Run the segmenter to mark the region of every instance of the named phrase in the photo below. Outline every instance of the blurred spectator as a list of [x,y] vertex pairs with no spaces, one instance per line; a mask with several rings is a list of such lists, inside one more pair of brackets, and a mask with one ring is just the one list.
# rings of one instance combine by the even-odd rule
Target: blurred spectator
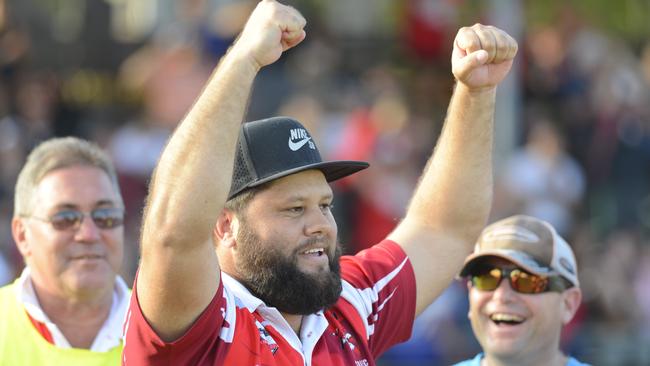
[[57,106],[56,79],[50,75],[43,73],[22,73],[16,82],[16,91],[14,96],[15,108],[13,115],[8,116],[18,128],[20,132],[19,144],[29,151],[37,144],[53,135],[54,131],[54,120]]
[[429,150],[435,136],[418,136],[419,131],[411,118],[408,106],[397,80],[390,70],[379,67],[366,74],[364,80],[365,92],[371,99],[368,106],[361,106],[350,114],[340,135],[335,157],[339,158],[343,157],[368,161],[374,168],[345,181],[338,187],[346,197],[342,207],[337,207],[335,212],[348,211],[348,222],[343,224],[343,232],[349,236],[344,239],[344,243],[350,243],[349,252],[354,253],[380,241],[384,237],[397,225],[397,218],[402,217],[404,208],[417,181],[419,169],[423,166],[417,154]]
[[196,49],[189,47],[180,47],[169,49],[150,47],[135,55],[125,63],[121,75],[123,82],[131,88],[136,88],[143,93],[143,109],[142,114],[116,131],[110,142],[110,150],[115,159],[116,166],[119,172],[146,181],[151,173],[165,144],[170,133],[180,121],[198,94],[202,86],[201,82],[209,75],[209,69]]
[[5,254],[12,264],[9,268],[12,279],[22,267],[22,263],[11,238],[10,227],[13,205],[15,181],[29,151],[40,142],[52,136],[54,132],[54,118],[58,102],[55,79],[48,74],[36,72],[22,71],[12,77],[16,84],[6,90],[0,83],[0,226],[0,255]]
[[620,230],[610,235],[604,246],[604,250],[597,256],[593,256],[590,262],[590,266],[581,272],[586,287],[590,288],[590,293],[585,301],[589,310],[587,321],[576,337],[585,355],[585,359],[599,365],[646,365],[650,359],[647,349],[646,329],[644,329],[643,317],[634,284],[640,279],[638,269],[640,259],[637,233],[629,230]]
[[562,136],[552,122],[541,117],[536,117],[531,126],[526,143],[523,147],[513,153],[507,161],[499,178],[499,200],[502,205],[500,215],[504,216],[518,212],[539,218],[549,222],[562,234],[567,234],[571,228],[576,206],[580,203],[585,187],[585,180],[582,170],[575,160],[567,154]]
[[[143,97],[143,108],[142,113],[121,126],[113,133],[108,142],[108,148],[114,160],[123,194],[127,213],[126,237],[128,243],[137,243],[139,239],[140,220],[150,176],[172,131],[182,118],[200,91],[203,83],[209,74],[208,66],[197,49],[190,47],[174,47],[169,49],[152,45],[135,54],[125,62],[120,75],[124,84],[141,93]],[[131,280],[137,266],[138,258],[138,247],[134,245],[127,246],[126,255],[127,280]]]

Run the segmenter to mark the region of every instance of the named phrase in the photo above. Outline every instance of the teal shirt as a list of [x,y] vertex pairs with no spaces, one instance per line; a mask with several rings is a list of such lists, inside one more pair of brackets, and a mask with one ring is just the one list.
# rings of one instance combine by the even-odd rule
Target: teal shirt
[[[479,353],[477,356],[472,359],[463,361],[452,366],[480,366],[481,362],[481,360],[483,357],[483,353]],[[574,358],[570,357],[569,358],[566,365],[567,366],[591,366],[588,364],[582,363]]]

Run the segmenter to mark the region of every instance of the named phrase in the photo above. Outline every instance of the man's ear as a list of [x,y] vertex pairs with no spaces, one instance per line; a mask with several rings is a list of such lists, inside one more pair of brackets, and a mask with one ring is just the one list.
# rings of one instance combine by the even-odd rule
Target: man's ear
[[223,245],[227,247],[236,247],[236,240],[238,229],[238,220],[234,212],[224,209],[219,216],[214,229],[214,234],[218,242]]
[[581,303],[582,297],[580,288],[574,287],[564,290],[563,297],[563,309],[561,314],[562,318],[563,325],[568,324],[574,316],[578,309]]
[[26,226],[24,220],[26,219],[19,217],[13,217],[11,223],[12,235],[15,243],[19,251],[24,258],[27,258],[31,253],[31,248],[27,239]]

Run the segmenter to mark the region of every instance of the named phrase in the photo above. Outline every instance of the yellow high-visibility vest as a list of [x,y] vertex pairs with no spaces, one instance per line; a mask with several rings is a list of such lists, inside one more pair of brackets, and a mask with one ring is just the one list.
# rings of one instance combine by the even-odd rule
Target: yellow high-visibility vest
[[121,362],[122,343],[107,352],[94,352],[86,349],[70,348],[59,348],[45,340],[41,334],[37,331],[29,319],[23,304],[19,303],[16,294],[16,282],[0,288],[0,366],[38,366],[55,365],[78,366],[119,366]]

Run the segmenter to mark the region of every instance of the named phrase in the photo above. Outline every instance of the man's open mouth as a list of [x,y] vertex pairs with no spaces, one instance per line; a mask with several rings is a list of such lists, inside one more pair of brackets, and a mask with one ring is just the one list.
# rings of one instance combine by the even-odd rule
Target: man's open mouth
[[518,315],[503,313],[495,313],[490,315],[490,319],[497,325],[517,325],[523,323],[526,319]]
[[301,254],[317,256],[321,256],[325,254],[325,250],[322,248],[312,248],[301,253]]

